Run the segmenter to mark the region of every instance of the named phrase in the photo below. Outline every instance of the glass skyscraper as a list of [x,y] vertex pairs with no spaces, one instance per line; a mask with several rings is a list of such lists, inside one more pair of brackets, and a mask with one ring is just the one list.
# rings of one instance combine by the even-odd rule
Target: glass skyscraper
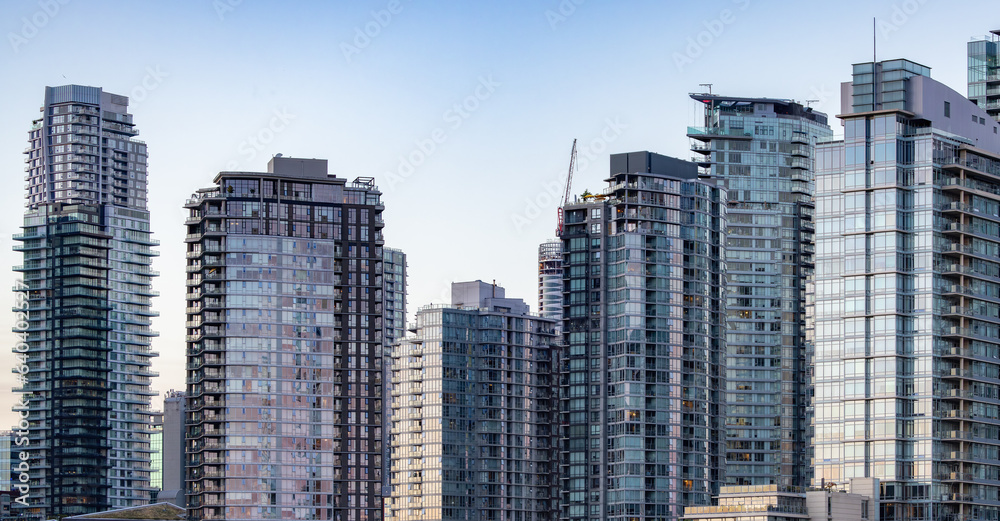
[[928,68],[905,60],[854,64],[854,78],[842,86],[843,139],[817,145],[815,320],[815,484],[847,484],[851,478],[867,477],[880,479],[880,520],[1000,519],[1000,289],[1000,141],[995,120],[961,94],[930,78]]
[[[385,322],[383,360],[383,433],[389,434],[391,426],[391,405],[390,396],[392,387],[389,363],[393,346],[405,337],[407,325],[406,321],[407,267],[406,254],[400,250],[387,247],[383,248],[384,262],[383,270],[384,278],[384,316]],[[383,500],[388,501],[391,488],[390,474],[391,458],[390,444],[383,442]]]
[[551,499],[558,459],[552,448],[555,399],[553,389],[555,321],[528,314],[528,306],[522,300],[506,298],[504,288],[478,281],[452,284],[452,306],[426,306],[417,311],[415,333],[394,348],[392,359],[392,496],[386,511],[390,521],[452,520],[475,521],[541,521],[553,518]]
[[189,209],[187,240],[188,276],[187,492],[189,515],[194,519],[300,519],[346,521],[375,521],[382,518],[382,368],[385,297],[381,194],[371,178],[344,179],[328,175],[326,160],[279,157],[270,160],[267,172],[220,172],[212,187],[199,190],[184,206]]
[[709,504],[723,482],[725,430],[724,419],[726,300],[724,283],[725,262],[726,192],[714,183],[698,180],[696,164],[647,152],[612,155],[609,187],[596,198],[564,205],[563,252],[564,308],[563,321],[564,350],[560,365],[561,498],[561,519],[568,521],[595,519],[623,521],[679,519],[685,506]]
[[15,250],[23,252],[23,264],[14,268],[23,275],[19,299],[27,313],[27,327],[17,330],[25,342],[14,348],[29,367],[21,386],[15,390],[28,407],[30,484],[29,505],[21,514],[35,518],[54,518],[146,504],[150,498],[150,390],[151,337],[151,278],[157,274],[149,268],[157,242],[151,239],[147,203],[147,151],[128,111],[128,98],[93,87],[70,85],[46,88],[42,116],[31,126],[26,154],[27,208]]
[[688,128],[700,177],[720,181],[728,190],[727,276],[726,441],[726,483],[734,485],[762,485],[805,486],[809,482],[807,411],[809,399],[805,337],[805,285],[813,270],[813,197],[814,147],[817,139],[831,136],[826,115],[789,100],[694,94],[690,97],[704,105],[704,126]]
[[405,336],[406,325],[407,265],[405,253],[398,249],[385,247],[384,252],[384,264],[383,271],[384,275],[385,317],[385,345],[390,346]]
[[993,30],[989,35],[982,39],[973,40],[968,43],[968,97],[989,114],[994,120],[1000,120],[1000,30]]

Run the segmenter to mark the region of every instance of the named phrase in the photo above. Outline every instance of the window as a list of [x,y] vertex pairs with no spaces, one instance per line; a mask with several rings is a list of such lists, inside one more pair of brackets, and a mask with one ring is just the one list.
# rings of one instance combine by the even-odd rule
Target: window
[[946,101],[944,101],[944,116],[950,118],[950,102]]

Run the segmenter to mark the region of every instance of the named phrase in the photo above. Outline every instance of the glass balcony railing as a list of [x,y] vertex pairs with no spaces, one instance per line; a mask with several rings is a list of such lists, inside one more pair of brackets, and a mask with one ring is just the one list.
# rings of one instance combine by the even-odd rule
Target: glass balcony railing
[[717,136],[738,137],[751,138],[752,134],[743,129],[727,129],[712,127],[688,127],[687,134],[692,137],[699,136]]

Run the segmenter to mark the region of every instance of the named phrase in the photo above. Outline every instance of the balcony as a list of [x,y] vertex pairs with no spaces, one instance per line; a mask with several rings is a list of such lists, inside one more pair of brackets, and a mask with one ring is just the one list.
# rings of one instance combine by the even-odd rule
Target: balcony
[[812,166],[811,160],[807,158],[797,157],[793,157],[789,163],[789,167],[796,169],[811,170]]
[[713,151],[714,147],[709,143],[704,144],[695,144],[691,146],[691,151],[702,154],[709,154]]
[[792,146],[791,151],[792,156],[804,157],[806,158],[810,157],[810,148],[805,145],[796,144]]
[[944,419],[971,419],[971,414],[967,411],[956,409],[941,411],[941,417]]
[[808,133],[801,131],[794,131],[791,139],[791,143],[796,144],[800,144],[809,145],[810,141]]
[[752,134],[743,129],[724,129],[713,127],[688,127],[687,132],[688,137],[702,141],[708,141],[721,138],[730,139],[739,139],[752,140]]

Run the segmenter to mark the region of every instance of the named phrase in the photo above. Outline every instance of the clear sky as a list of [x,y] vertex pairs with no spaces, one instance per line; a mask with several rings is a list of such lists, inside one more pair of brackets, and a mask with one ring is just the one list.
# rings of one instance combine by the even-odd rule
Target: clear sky
[[[664,1],[563,0],[466,2],[417,0],[332,1],[190,0],[158,1],[0,0],[0,72],[0,164],[8,180],[0,194],[0,276],[10,288],[16,275],[4,267],[22,262],[10,248],[23,212],[23,155],[28,129],[43,101],[43,87],[76,83],[132,97],[131,112],[149,150],[149,199],[154,236],[161,241],[154,307],[158,309],[154,390],[184,388],[184,200],[221,170],[263,171],[271,155],[328,158],[332,174],[347,178],[373,176],[385,194],[386,245],[404,250],[409,256],[409,309],[447,300],[450,281],[493,279],[536,309],[536,246],[554,235],[556,211],[574,137],[581,141],[580,165],[572,192],[603,190],[610,153],[645,150],[690,158],[685,126],[699,124],[688,92],[703,92],[709,82],[717,94],[817,100],[813,106],[833,116],[839,112],[839,83],[850,79],[852,63],[872,60],[874,18],[879,59],[907,58],[931,67],[933,77],[965,93],[966,42],[1000,26],[977,15],[996,11],[995,1],[946,2],[941,0],[803,2],[756,0]],[[2,346],[0,360],[0,429],[11,424],[13,354]],[[0,313],[1,345],[12,346],[12,312]],[[14,304],[11,292],[0,292],[4,310]]]

